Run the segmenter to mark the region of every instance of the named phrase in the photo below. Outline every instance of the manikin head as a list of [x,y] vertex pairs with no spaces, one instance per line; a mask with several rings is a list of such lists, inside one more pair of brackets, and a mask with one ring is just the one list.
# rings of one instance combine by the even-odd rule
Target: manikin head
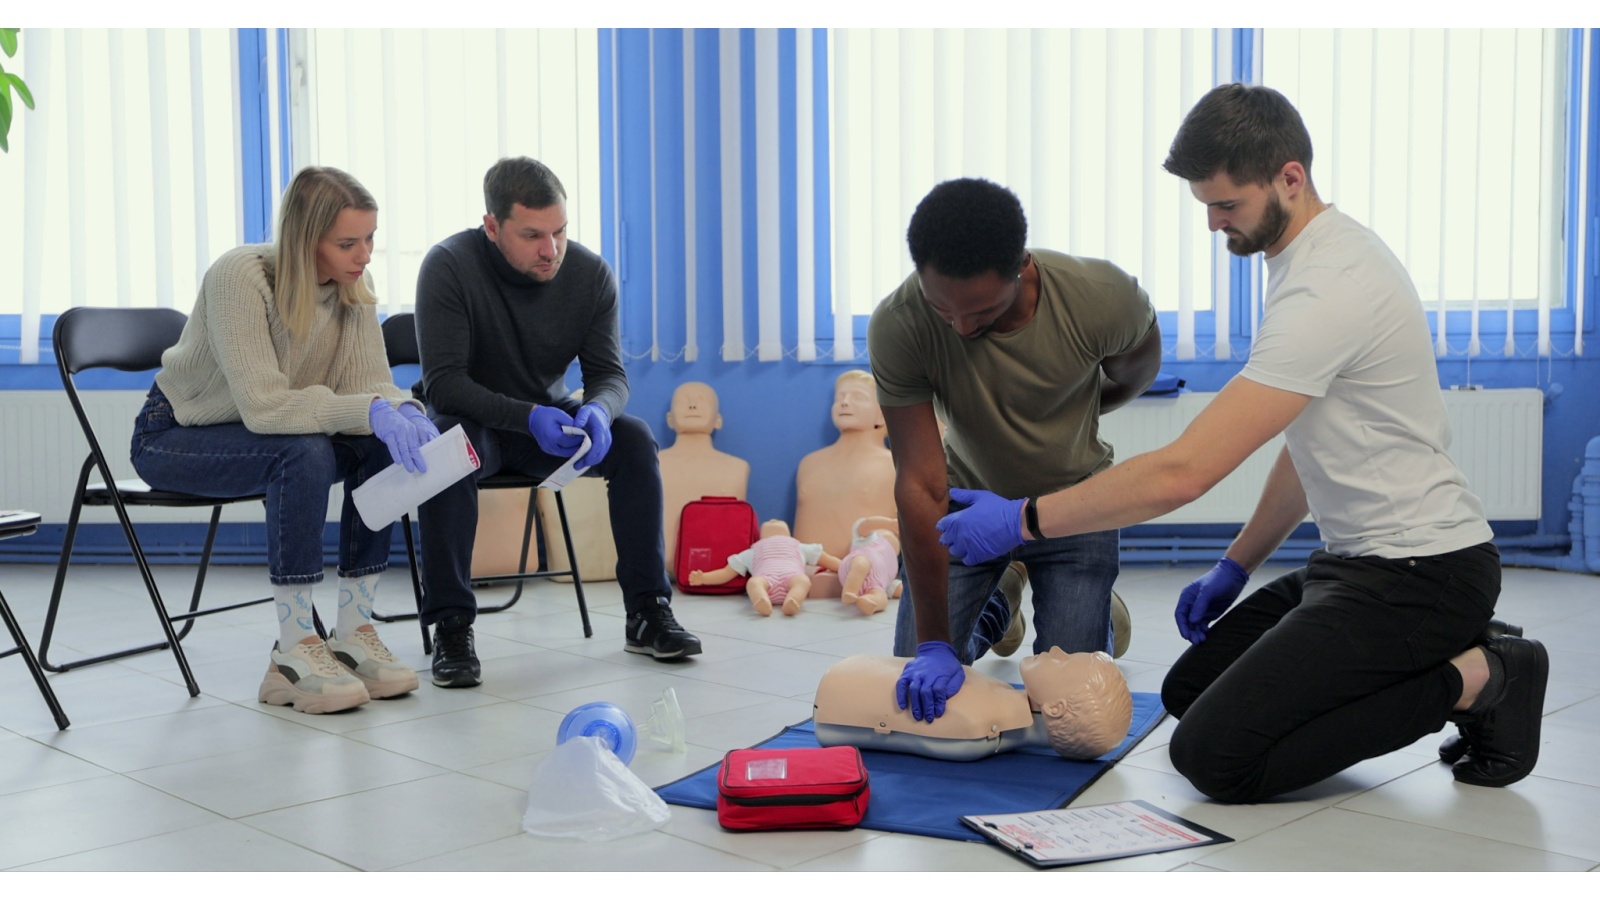
[[674,392],[667,418],[667,425],[680,435],[689,434],[709,434],[722,427],[717,394],[711,386],[702,382],[686,382],[678,387]]
[[1234,83],[1213,88],[1189,111],[1172,144],[1163,168],[1189,182],[1192,194],[1207,206],[1208,228],[1225,233],[1229,251],[1242,257],[1261,251],[1271,258],[1287,246],[1303,227],[1305,206],[1319,202],[1309,174],[1313,155],[1309,133],[1295,107],[1280,93],[1264,86]]
[[784,521],[777,519],[771,519],[762,523],[759,530],[759,534],[762,539],[779,536],[787,537],[791,535],[789,527]]
[[1100,651],[1069,654],[1053,646],[1049,651],[1022,660],[1020,669],[1030,706],[1042,714],[1050,743],[1060,756],[1071,759],[1093,759],[1118,746],[1127,735],[1132,715],[1132,699],[1124,677],[1109,655]]
[[859,431],[872,431],[883,433],[885,429],[885,421],[877,399],[875,378],[866,370],[850,370],[843,373],[836,379],[834,401],[831,412],[833,424],[842,432]]
[[548,282],[555,278],[564,259],[567,246],[566,194],[559,180],[548,167],[527,157],[503,158],[489,169],[484,180],[486,211],[483,221],[486,235],[513,269],[537,282]]

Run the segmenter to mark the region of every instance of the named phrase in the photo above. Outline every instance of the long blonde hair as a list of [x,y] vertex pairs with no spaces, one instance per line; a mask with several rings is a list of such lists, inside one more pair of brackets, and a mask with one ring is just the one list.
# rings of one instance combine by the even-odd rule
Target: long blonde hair
[[[334,225],[340,212],[346,208],[376,212],[377,205],[372,195],[351,175],[337,168],[312,166],[299,170],[286,190],[282,202],[275,242],[276,251],[274,297],[279,317],[297,338],[303,338],[309,330],[315,315],[316,298],[320,292],[317,275],[317,248],[321,239]],[[376,299],[364,279],[337,288],[339,303],[350,306],[376,304]]]

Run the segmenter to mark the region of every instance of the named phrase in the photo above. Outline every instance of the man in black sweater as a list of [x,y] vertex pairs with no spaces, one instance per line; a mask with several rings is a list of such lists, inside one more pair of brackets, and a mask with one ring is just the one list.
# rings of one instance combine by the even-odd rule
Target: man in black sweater
[[[419,271],[415,318],[422,368],[418,392],[441,431],[461,424],[483,463],[473,479],[463,479],[419,507],[425,595],[421,621],[435,628],[432,680],[441,687],[468,687],[481,683],[471,628],[478,607],[469,580],[478,509],[476,480],[505,470],[543,479],[579,450],[585,435],[593,444],[578,464],[607,481],[611,528],[619,558],[616,573],[627,611],[625,650],[667,660],[701,653],[701,641],[677,624],[671,611],[661,528],[663,499],[655,438],[646,422],[623,413],[630,391],[620,352],[617,285],[609,265],[593,251],[567,240],[566,194],[558,178],[540,162],[522,157],[499,160],[485,175],[486,214],[481,227],[459,232],[431,248]],[[584,402],[570,399],[564,375],[574,359],[581,364]]]

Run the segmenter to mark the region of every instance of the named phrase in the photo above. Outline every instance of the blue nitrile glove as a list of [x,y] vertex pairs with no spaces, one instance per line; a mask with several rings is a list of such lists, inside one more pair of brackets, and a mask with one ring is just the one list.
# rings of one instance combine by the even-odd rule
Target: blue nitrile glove
[[415,406],[409,403],[403,403],[396,408],[417,431],[420,443],[425,444],[440,435],[438,428],[427,415]]
[[561,408],[553,405],[536,405],[529,414],[528,425],[530,433],[534,436],[538,445],[546,454],[564,459],[570,458],[582,445],[582,438],[562,431],[564,426],[573,426],[574,422],[571,416]]
[[896,684],[896,698],[900,709],[909,707],[914,719],[930,722],[945,713],[947,699],[956,694],[964,683],[965,673],[952,644],[944,641],[924,641],[917,646],[917,656],[906,664]]
[[1026,499],[1008,500],[988,491],[950,488],[950,498],[966,507],[938,519],[936,526],[940,532],[940,543],[949,549],[952,556],[971,566],[1005,555],[1024,542],[1021,520]]
[[583,430],[591,440],[591,449],[578,463],[578,468],[586,468],[597,464],[603,460],[612,445],[611,418],[605,408],[595,403],[586,403],[579,410],[573,420],[575,425]]
[[1179,633],[1194,645],[1205,641],[1211,623],[1223,614],[1237,598],[1249,579],[1249,573],[1229,558],[1223,557],[1212,569],[1183,589],[1174,613]]
[[420,452],[421,442],[414,426],[385,400],[378,398],[373,401],[369,409],[369,419],[374,435],[384,442],[394,462],[401,464],[409,472],[425,471],[425,465]]

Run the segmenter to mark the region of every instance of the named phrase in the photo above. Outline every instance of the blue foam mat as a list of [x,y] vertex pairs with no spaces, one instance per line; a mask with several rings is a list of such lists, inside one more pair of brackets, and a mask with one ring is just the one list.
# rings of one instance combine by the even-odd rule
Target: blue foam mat
[[[960,815],[1009,813],[1064,807],[1148,735],[1166,714],[1156,693],[1132,693],[1133,713],[1128,737],[1116,748],[1093,761],[1065,760],[1047,748],[1027,748],[968,762],[952,762],[893,752],[863,751],[862,756],[869,774],[871,794],[867,812],[859,827],[966,841],[984,840],[959,822]],[[718,763],[655,790],[667,803],[697,808],[716,809]],[[818,747],[811,720],[791,726],[756,747],[777,749]]]

